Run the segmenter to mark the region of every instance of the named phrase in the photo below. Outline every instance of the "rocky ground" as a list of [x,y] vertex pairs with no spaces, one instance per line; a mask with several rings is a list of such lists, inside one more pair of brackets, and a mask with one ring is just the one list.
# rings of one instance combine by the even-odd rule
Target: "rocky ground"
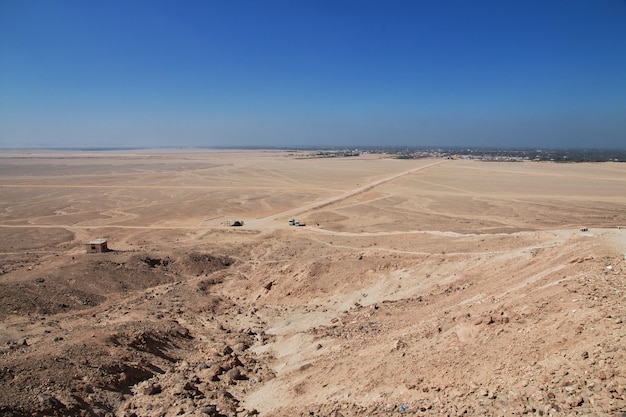
[[614,249],[614,241],[624,234],[618,229],[559,235],[518,233],[519,245],[469,254],[408,254],[365,245],[356,252],[353,247],[324,244],[342,237],[311,233],[257,235],[238,247],[162,253],[138,251],[81,254],[67,242],[67,254],[28,253],[5,256],[2,295],[1,411],[6,415],[113,415],[124,416],[227,415],[318,415],[322,416],[403,415],[618,415],[626,411],[626,378],[624,371],[626,348],[626,261]]
[[[450,415],[625,416],[626,405],[626,229],[616,227],[626,219],[620,199],[606,200],[610,213],[605,216],[587,199],[572,203],[575,221],[589,218],[589,230],[567,224],[564,208],[541,212],[542,227],[534,229],[521,221],[531,211],[518,202],[508,221],[493,207],[488,220],[485,205],[472,196],[448,224],[445,216],[409,231],[398,227],[410,213],[402,186],[394,197],[358,184],[357,191],[306,205],[298,217],[306,227],[287,226],[288,212],[248,222],[241,228],[225,227],[220,220],[198,228],[170,224],[136,225],[65,226],[39,216],[36,225],[13,218],[17,204],[1,206],[5,222],[0,231],[0,415],[15,416],[357,416]],[[88,255],[83,244],[95,231],[110,238],[110,252]],[[435,219],[437,200],[431,195],[431,205],[411,202]],[[167,210],[154,222],[163,222],[172,212]]]

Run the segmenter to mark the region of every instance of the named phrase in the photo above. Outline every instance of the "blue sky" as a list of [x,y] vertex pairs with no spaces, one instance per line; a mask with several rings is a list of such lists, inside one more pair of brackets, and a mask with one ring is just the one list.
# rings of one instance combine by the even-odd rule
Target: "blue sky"
[[0,147],[325,146],[458,146],[626,148],[626,0],[467,1],[431,0],[239,1],[168,1],[0,0]]

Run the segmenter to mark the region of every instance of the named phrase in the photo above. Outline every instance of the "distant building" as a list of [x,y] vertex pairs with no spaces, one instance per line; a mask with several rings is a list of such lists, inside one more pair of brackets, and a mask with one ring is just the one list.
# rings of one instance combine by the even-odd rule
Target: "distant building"
[[101,238],[100,239],[96,239],[87,243],[86,245],[86,249],[87,253],[99,253],[106,252],[108,251],[107,240],[108,239]]

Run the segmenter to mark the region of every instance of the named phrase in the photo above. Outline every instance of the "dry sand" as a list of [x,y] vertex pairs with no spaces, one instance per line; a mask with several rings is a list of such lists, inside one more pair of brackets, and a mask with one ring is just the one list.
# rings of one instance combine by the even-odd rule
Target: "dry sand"
[[[261,151],[147,150],[110,152],[2,152],[0,164],[0,415],[230,416],[503,415],[581,415],[622,416],[626,411],[626,228],[626,179],[626,164],[503,163],[437,159],[397,160],[380,155],[315,160],[303,152]],[[107,237],[111,252],[86,255],[86,241]],[[225,226],[228,220],[244,220],[244,227]],[[298,219],[305,227],[288,226],[289,217]]]

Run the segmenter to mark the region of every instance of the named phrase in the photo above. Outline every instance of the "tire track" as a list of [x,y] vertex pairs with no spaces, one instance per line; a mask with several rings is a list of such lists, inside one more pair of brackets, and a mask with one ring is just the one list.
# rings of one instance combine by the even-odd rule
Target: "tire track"
[[280,220],[278,218],[297,216],[312,210],[321,208],[360,194],[364,193],[376,187],[404,176],[427,169],[445,162],[445,160],[441,160],[424,166],[419,167],[371,182],[362,186],[355,188],[337,196],[332,197],[322,200],[303,205],[299,207],[254,220],[249,221],[248,224],[252,225],[256,225],[270,221]]

